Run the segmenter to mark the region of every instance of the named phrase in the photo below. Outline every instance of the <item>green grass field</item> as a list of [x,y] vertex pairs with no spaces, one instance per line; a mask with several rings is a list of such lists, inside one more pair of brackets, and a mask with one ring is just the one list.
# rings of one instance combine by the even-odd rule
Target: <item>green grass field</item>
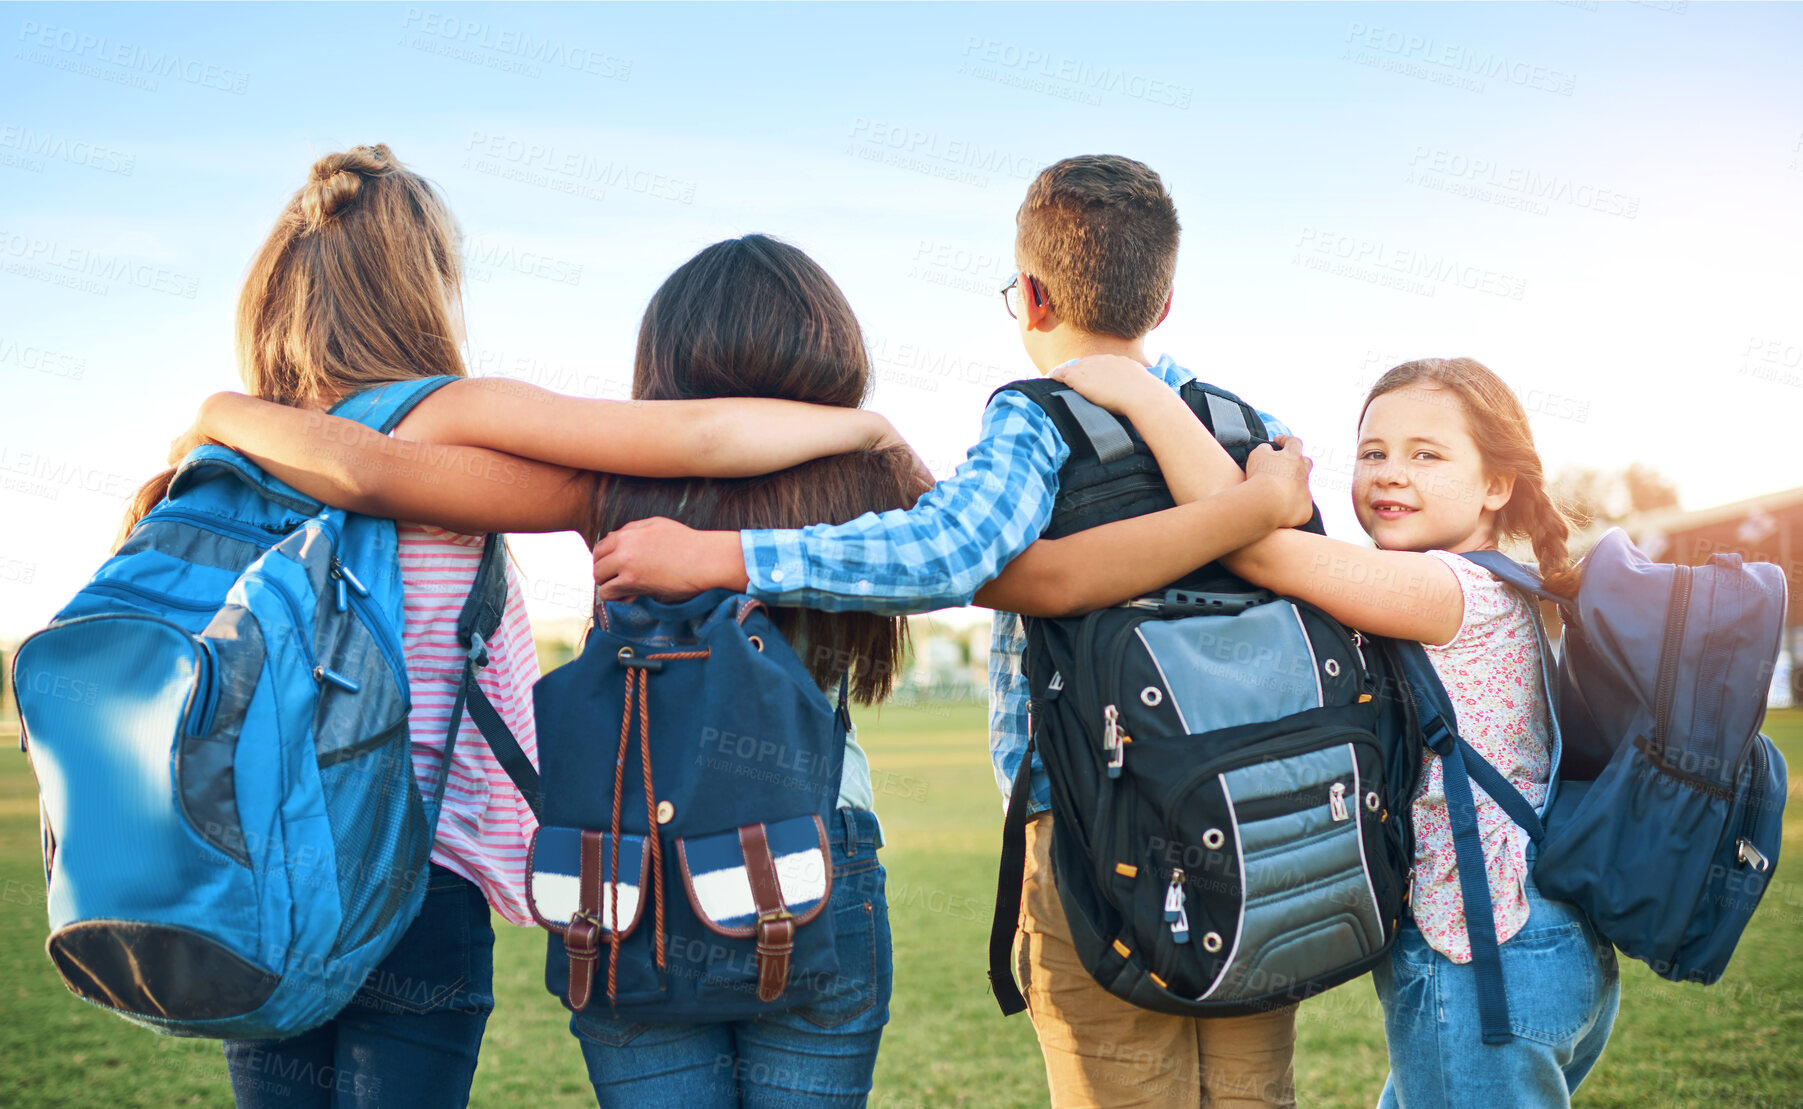
[[[1044,1070],[1026,1018],[1001,1019],[986,989],[984,956],[1001,813],[987,758],[982,709],[975,706],[890,708],[863,718],[861,732],[874,766],[895,941],[896,987],[872,1104],[883,1109],[950,1106],[1011,1107],[1045,1105]],[[1730,1109],[1803,1106],[1803,880],[1793,879],[1803,862],[1803,713],[1787,711],[1767,721],[1793,769],[1784,860],[1723,981],[1712,987],[1681,986],[1659,980],[1640,964],[1624,962],[1624,1000],[1612,1043],[1577,1101],[1595,1107],[1707,1106]],[[15,753],[0,749],[0,1012],[0,1106],[228,1106],[231,1100],[217,1044],[166,1039],[137,1029],[66,994],[42,950],[46,932],[33,781],[9,731],[0,730]],[[497,944],[497,1010],[490,1023],[472,1104],[495,1107],[592,1106],[576,1045],[567,1034],[563,1011],[540,987],[543,945],[538,931],[508,927]],[[1298,1101],[1308,1107],[1371,1106],[1386,1071],[1378,1009],[1369,982],[1361,978],[1303,1005],[1297,1059]]]

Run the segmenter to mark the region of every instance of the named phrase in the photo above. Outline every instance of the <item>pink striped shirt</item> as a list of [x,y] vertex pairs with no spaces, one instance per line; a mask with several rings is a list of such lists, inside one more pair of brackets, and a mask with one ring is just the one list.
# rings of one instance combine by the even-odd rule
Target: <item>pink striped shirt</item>
[[[397,523],[405,619],[402,642],[413,705],[409,720],[415,777],[426,796],[439,776],[444,742],[466,652],[456,642],[456,623],[480,561],[483,537],[463,535],[432,526]],[[460,726],[431,860],[478,884],[492,908],[513,924],[533,925],[524,896],[528,847],[537,822],[466,711]],[[531,693],[540,671],[518,578],[510,558],[506,567],[507,596],[502,623],[489,645],[489,664],[479,672],[478,683],[535,766],[538,759]]]

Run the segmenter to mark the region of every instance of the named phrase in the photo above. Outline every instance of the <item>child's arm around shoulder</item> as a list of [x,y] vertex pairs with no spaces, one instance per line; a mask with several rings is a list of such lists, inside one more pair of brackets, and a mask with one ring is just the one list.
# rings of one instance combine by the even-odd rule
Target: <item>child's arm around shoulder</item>
[[515,379],[467,378],[450,383],[425,401],[402,425],[408,436],[426,441],[477,446],[579,469],[647,477],[742,477],[772,472],[829,455],[905,444],[885,417],[868,410],[763,398],[719,398],[659,401],[622,401],[569,397]]
[[208,399],[190,436],[212,439],[239,450],[303,493],[352,511],[428,523],[466,532],[583,530],[593,509],[593,470],[648,476],[740,476],[784,468],[824,455],[899,441],[881,415],[860,410],[752,398],[663,402],[617,402],[568,397],[508,379],[458,379],[425,398],[398,426],[393,439],[352,420],[228,392]]
[[1244,480],[1239,467],[1199,421],[1181,394],[1132,358],[1105,354],[1076,360],[1054,369],[1048,376],[1069,386],[1095,404],[1130,420],[1155,456],[1174,501],[1181,504],[1219,493]]
[[1082,531],[1059,539],[1036,542],[975,596],[977,604],[1030,616],[1066,616],[1084,613],[1154,591],[1207,563],[1284,528],[1307,522],[1314,512],[1306,481],[1310,466],[1297,439],[1285,439],[1278,450],[1263,445],[1252,453],[1244,481],[1237,480],[1217,493],[1198,496],[1175,508]]
[[312,498],[353,512],[435,525],[471,535],[494,531],[545,532],[582,529],[589,515],[594,489],[592,474],[478,447],[422,443],[403,434],[418,427],[411,413],[392,438],[353,420],[228,392],[207,398],[192,429],[172,446],[170,462],[175,465],[198,443],[213,440],[241,452],[277,478]]
[[[1228,568],[1249,582],[1317,605],[1345,624],[1377,634],[1443,645],[1460,631],[1464,609],[1461,587],[1453,572],[1441,559],[1425,553],[1382,551],[1296,530],[1288,525],[1305,523],[1312,508],[1279,529],[1224,548],[1220,524],[1196,496],[1219,490],[1238,478],[1238,467],[1179,399],[1175,408],[1139,380],[1150,377],[1142,370],[1132,373],[1130,360],[1096,357],[1066,368],[1057,374],[1094,402],[1131,418],[1158,460],[1175,499],[1191,501],[1173,509],[1083,533],[1099,538],[1114,529],[1122,529],[1107,539],[1124,551],[1170,546],[1194,556],[1216,551]],[[1143,537],[1128,532],[1129,524],[1150,530],[1159,517],[1174,517],[1165,545],[1152,533]],[[1203,556],[1163,579],[1167,582],[1210,560]]]
[[985,410],[982,436],[955,473],[923,494],[911,508],[868,513],[842,524],[737,532],[697,532],[667,520],[646,521],[603,537],[594,549],[596,578],[603,600],[639,595],[683,596],[712,587],[737,588],[774,603],[836,611],[850,610],[898,614],[964,604],[1040,535],[1050,519],[1058,472],[1069,452],[1050,417],[1019,392],[998,393]]
[[1178,508],[1101,526],[1059,539],[1036,542],[976,597],[979,604],[1032,616],[1072,616],[1156,590],[1224,554],[1266,536],[1276,529],[1306,522],[1314,511],[1307,487],[1309,466],[1296,439],[1255,450],[1244,474],[1199,421],[1178,392],[1135,360],[1114,355],[1083,358],[1054,370],[1050,376],[1074,388],[1093,403],[1127,417],[1152,450]]
[[[1454,572],[1437,557],[1425,553],[1383,551],[1294,530],[1312,511],[1237,543],[1224,528],[1248,523],[1233,510],[1210,509],[1221,493],[1241,480],[1237,467],[1176,394],[1128,358],[1104,357],[1080,360],[1053,373],[1095,403],[1132,419],[1157,459],[1178,507],[1100,527],[1057,541],[1070,547],[1059,555],[1065,573],[1111,561],[1121,569],[1119,585],[1136,584],[1135,593],[1153,589],[1218,557],[1236,574],[1254,584],[1318,605],[1343,623],[1377,634],[1442,645],[1458,635],[1464,615],[1463,593]],[[1269,450],[1261,447],[1248,462],[1247,487],[1260,455]],[[1284,439],[1280,456],[1301,448],[1298,440]],[[1280,482],[1269,486],[1275,496],[1285,486]],[[1130,560],[1117,557],[1122,550],[1135,552]]]
[[1429,553],[1381,550],[1306,532],[1283,529],[1224,558],[1227,568],[1251,583],[1315,604],[1343,623],[1377,635],[1414,640],[1431,645],[1447,645],[1459,634],[1466,611],[1461,583],[1446,562]]

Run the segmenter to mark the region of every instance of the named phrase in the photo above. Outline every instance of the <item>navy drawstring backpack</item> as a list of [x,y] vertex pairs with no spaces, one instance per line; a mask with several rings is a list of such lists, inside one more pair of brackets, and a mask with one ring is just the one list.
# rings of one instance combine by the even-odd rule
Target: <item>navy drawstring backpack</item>
[[731,1021],[814,1003],[841,988],[829,901],[833,867],[827,821],[835,811],[849,720],[843,679],[837,706],[824,695],[759,600],[715,589],[674,606],[646,599],[600,605],[578,658],[541,678],[534,691],[544,804],[529,863],[529,903],[535,918],[549,932],[546,987],[579,1013],[601,991],[612,1015],[665,1022]]

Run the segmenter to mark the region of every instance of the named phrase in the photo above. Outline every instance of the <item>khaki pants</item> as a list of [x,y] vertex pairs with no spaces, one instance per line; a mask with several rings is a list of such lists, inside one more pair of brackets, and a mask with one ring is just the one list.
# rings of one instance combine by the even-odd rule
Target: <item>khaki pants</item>
[[1110,994],[1082,967],[1072,946],[1068,924],[1053,882],[1050,855],[1052,815],[1045,812],[1028,823],[1021,920],[1016,968],[1045,1061],[1053,1109],[1148,1107],[1183,1109],[1295,1105],[1292,1064],[1296,1005],[1248,1017],[1207,1019],[1173,1016],[1139,1008]]

